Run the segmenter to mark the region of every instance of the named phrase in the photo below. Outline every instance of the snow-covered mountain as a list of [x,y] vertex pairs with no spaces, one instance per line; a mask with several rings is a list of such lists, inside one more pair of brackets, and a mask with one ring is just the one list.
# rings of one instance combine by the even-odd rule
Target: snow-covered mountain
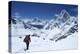
[[[63,39],[67,37],[73,33],[78,32],[78,22],[76,21],[78,21],[77,17],[71,16],[69,14],[66,10],[62,10],[60,14],[58,14],[58,16],[55,20],[53,19],[49,21],[44,21],[39,19],[38,17],[30,20],[30,19],[21,20],[16,18],[15,17],[11,19],[12,29],[16,29],[15,32],[17,30],[18,31],[17,34],[20,32],[22,34],[26,34],[26,32],[30,31],[30,33],[34,34],[31,36],[38,36],[44,39],[48,39],[53,41],[57,41]],[[14,32],[15,31],[11,32],[14,33]],[[35,34],[37,35],[34,35]]]
[[56,27],[61,28],[68,19],[70,19],[71,21],[69,13],[65,10],[62,10],[60,14],[58,14],[55,20],[53,19],[48,22],[50,23],[46,23],[48,24],[43,28],[48,29],[52,29]]
[[[52,36],[53,37],[49,40],[55,40],[55,41],[66,38],[67,37],[73,33],[77,32],[78,28],[78,24],[77,21],[78,21],[76,17],[70,16],[68,12],[66,10],[62,10],[60,14],[56,20],[55,23],[51,23],[53,24],[48,27],[52,26],[53,30],[52,28],[53,31],[57,26],[59,30],[60,28],[60,32]],[[50,27],[50,29],[51,29],[51,28]]]

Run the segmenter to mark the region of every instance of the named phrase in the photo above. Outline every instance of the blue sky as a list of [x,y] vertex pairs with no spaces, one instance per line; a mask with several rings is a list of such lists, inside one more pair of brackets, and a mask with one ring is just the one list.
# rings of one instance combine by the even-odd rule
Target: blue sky
[[29,18],[33,18],[38,17],[42,19],[52,19],[53,18],[55,14],[58,14],[62,11],[60,10],[66,9],[64,10],[68,11],[68,13],[72,16],[77,16],[78,8],[78,6],[76,5],[71,5],[57,4],[50,4],[44,3],[46,4],[42,3],[37,3],[25,2],[21,2],[15,1],[17,2],[13,1],[12,4],[11,8],[11,12],[12,16],[16,16],[15,15],[19,16],[19,17],[24,19],[25,17]]

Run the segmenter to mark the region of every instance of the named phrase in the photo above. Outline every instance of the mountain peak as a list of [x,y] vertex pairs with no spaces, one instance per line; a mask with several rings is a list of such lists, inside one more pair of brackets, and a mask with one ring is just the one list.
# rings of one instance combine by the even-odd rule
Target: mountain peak
[[69,17],[70,16],[68,12],[64,9],[63,9],[60,14],[61,17]]
[[58,20],[61,20],[59,21],[64,22],[70,18],[70,16],[68,12],[64,9],[63,9],[60,14],[59,13]]

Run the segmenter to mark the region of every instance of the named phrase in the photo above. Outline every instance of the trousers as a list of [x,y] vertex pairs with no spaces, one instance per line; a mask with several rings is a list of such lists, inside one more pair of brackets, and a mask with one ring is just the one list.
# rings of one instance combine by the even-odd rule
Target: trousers
[[26,48],[28,51],[29,47],[29,42],[26,42]]

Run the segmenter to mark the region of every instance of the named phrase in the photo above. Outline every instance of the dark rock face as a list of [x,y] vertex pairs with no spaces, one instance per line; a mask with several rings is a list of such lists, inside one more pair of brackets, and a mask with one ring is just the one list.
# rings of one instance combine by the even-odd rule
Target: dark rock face
[[71,28],[69,31],[71,33],[78,32],[78,25],[75,25],[72,27]]
[[15,24],[17,23],[15,19],[11,19],[12,23]]

